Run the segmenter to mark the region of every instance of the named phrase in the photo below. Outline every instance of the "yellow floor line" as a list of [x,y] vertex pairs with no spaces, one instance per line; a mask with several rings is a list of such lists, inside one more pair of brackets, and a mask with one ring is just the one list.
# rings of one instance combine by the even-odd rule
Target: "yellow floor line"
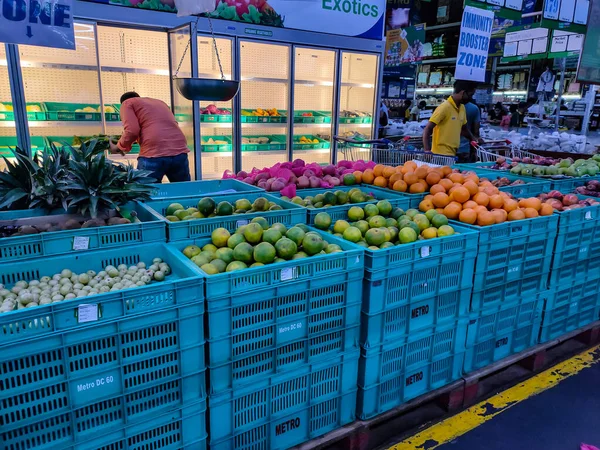
[[553,367],[493,397],[473,406],[466,410],[426,429],[389,448],[388,450],[410,450],[421,449],[432,450],[445,443],[449,442],[492,419],[497,415],[524,400],[553,387],[561,381],[598,362],[598,356],[593,354],[600,349],[599,345]]

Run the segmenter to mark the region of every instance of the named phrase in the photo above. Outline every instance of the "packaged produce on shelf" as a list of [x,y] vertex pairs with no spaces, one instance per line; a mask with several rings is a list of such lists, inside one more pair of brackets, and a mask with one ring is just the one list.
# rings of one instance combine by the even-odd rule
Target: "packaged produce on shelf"
[[235,271],[304,258],[343,251],[339,245],[329,243],[319,234],[309,229],[306,225],[300,224],[287,228],[283,223],[276,223],[270,226],[265,218],[257,217],[247,224],[240,227],[232,235],[226,228],[218,228],[213,231],[211,237],[211,244],[207,244],[201,248],[195,245],[186,246],[182,253],[208,275]]
[[[400,208],[393,208],[389,201],[382,200],[375,204],[370,204],[363,207],[354,206],[349,209],[347,215],[348,220],[337,220],[331,229],[335,236],[339,237],[371,250],[378,250],[414,242],[420,239],[429,239],[454,235],[454,228],[449,225],[448,219],[444,214],[432,209],[423,214],[414,208],[405,211]],[[332,218],[325,212],[320,212],[315,218],[315,227],[325,230],[329,230],[332,224]]]
[[231,115],[231,111],[227,109],[220,109],[213,104],[209,104],[206,108],[202,107],[200,109],[201,114],[214,115]]
[[0,313],[6,313],[21,309],[47,305],[73,299],[88,297],[100,294],[145,286],[155,282],[164,281],[171,273],[171,267],[160,258],[155,258],[148,263],[141,261],[128,267],[125,263],[117,266],[109,265],[98,272],[91,270],[84,271],[78,274],[68,269],[63,269],[58,273],[43,276],[39,279],[27,280],[19,279],[9,290],[4,285],[0,285]]
[[227,201],[221,201],[217,203],[212,197],[203,197],[198,202],[196,207],[183,208],[184,206],[176,202],[171,204],[166,208],[165,215],[166,219],[171,222],[175,222],[215,217],[218,216],[227,216],[259,212],[282,210],[281,206],[263,197],[258,198],[252,202],[244,198],[236,200],[233,204]]

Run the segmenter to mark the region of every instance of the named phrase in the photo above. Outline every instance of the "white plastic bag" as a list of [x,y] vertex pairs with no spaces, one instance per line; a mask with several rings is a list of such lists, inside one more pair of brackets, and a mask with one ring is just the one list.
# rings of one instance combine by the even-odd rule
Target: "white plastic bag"
[[177,11],[177,16],[184,16],[197,15],[214,11],[216,8],[216,0],[174,0]]

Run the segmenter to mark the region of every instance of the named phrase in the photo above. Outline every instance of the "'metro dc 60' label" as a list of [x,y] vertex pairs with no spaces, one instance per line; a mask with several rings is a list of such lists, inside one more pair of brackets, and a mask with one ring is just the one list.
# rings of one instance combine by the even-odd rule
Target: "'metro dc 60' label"
[[295,417],[285,421],[275,426],[275,436],[279,436],[288,432],[296,429],[300,427],[301,422],[299,417]]
[[423,380],[424,376],[423,371],[420,371],[406,378],[406,386],[408,386]]

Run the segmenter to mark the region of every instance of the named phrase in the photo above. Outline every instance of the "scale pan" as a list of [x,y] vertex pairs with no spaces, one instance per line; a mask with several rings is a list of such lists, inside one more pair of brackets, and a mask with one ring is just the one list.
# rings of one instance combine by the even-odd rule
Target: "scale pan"
[[239,81],[215,79],[193,78],[175,78],[177,90],[187,99],[197,101],[203,100],[210,101],[226,101],[230,100],[238,93],[239,87]]

